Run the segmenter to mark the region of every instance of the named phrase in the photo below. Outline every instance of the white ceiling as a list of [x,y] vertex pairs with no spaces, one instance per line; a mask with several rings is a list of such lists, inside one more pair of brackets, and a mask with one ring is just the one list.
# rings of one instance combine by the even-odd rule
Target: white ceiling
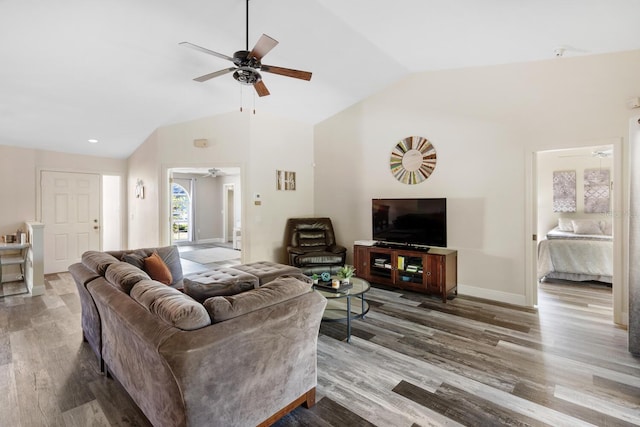
[[[313,71],[311,82],[262,73],[271,96],[254,99],[252,87],[241,87],[229,74],[204,83],[193,82],[192,78],[230,66],[225,60],[177,45],[185,40],[230,56],[245,46],[245,0],[62,0],[0,0],[0,144],[113,157],[128,157],[153,130],[161,126],[239,109],[241,101],[245,108],[272,113],[315,124],[413,72],[550,59],[558,46],[566,48],[565,57],[640,49],[640,0],[393,0],[250,0],[249,48],[264,32],[281,43],[262,60],[267,64]],[[100,140],[97,144],[88,144],[90,137]]]

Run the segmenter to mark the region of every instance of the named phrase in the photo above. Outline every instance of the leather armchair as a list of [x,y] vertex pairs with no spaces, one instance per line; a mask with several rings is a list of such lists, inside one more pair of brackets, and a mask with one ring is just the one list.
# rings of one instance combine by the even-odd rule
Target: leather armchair
[[306,274],[329,272],[334,275],[339,268],[344,265],[346,256],[346,248],[336,243],[333,227],[330,218],[291,218],[287,220],[286,231],[286,239],[288,259],[290,265],[298,267]]

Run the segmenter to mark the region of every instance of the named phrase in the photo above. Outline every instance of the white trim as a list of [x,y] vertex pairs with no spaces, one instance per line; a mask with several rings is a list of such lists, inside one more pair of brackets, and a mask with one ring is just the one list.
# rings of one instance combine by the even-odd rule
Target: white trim
[[458,294],[495,301],[521,306],[528,306],[526,302],[526,297],[522,295],[482,288],[461,284],[457,285]]

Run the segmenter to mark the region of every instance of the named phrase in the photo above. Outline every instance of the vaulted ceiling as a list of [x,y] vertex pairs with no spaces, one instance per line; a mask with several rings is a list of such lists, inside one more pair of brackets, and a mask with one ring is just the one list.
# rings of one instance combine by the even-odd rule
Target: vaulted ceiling
[[[66,0],[58,2],[41,0],[0,0],[0,144],[113,157],[127,157],[156,127],[244,108],[279,115],[313,124],[323,120],[366,97],[415,72],[552,59],[560,47],[565,57],[640,49],[640,0],[539,0],[526,2],[510,0],[250,0],[249,47],[264,33],[281,42],[265,58],[264,63],[314,72],[310,82],[262,73],[271,96],[256,97],[252,88],[239,85],[230,74],[199,84],[192,78],[230,66],[225,60],[179,46],[178,42],[187,41],[230,56],[245,47],[245,0]],[[95,137],[97,145],[86,142]]]

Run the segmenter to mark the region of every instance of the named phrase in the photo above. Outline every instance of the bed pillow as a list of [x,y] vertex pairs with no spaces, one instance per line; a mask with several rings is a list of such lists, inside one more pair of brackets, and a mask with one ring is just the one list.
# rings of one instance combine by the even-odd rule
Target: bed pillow
[[612,235],[612,221],[608,219],[600,221],[600,225],[602,230],[602,234],[607,235]]
[[572,220],[574,232],[577,234],[599,235],[603,234],[600,226],[599,221],[593,220]]
[[574,230],[572,220],[567,218],[559,218],[558,221],[558,230],[561,231],[566,231],[573,232]]

